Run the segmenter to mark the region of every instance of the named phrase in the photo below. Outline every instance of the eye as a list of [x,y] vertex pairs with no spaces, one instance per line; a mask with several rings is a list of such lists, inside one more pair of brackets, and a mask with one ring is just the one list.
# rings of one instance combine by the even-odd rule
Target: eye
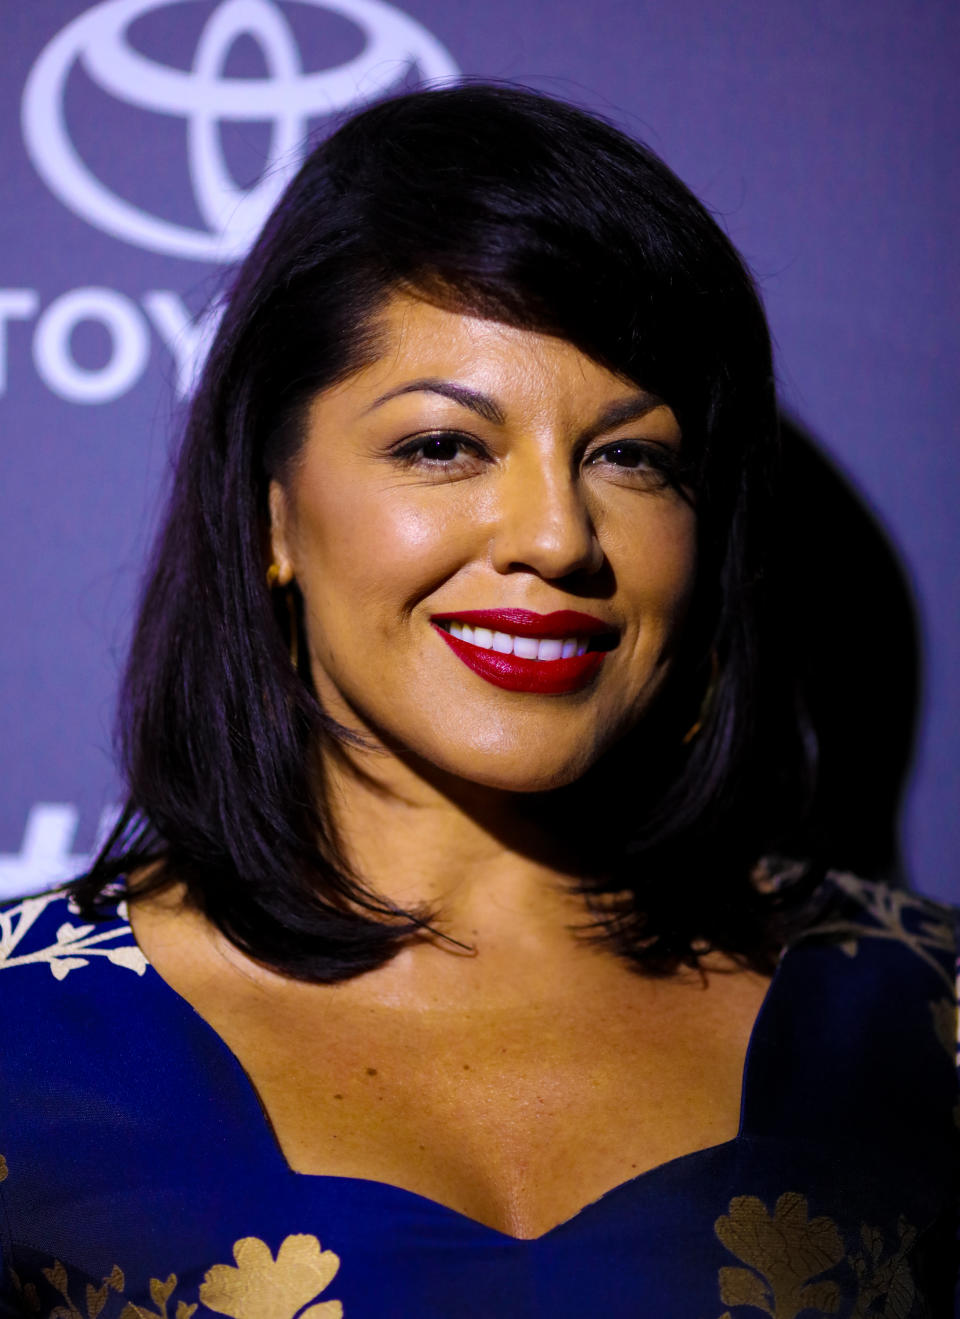
[[636,442],[626,441],[606,446],[591,456],[590,462],[600,461],[625,468],[632,469],[651,466],[649,452],[646,446],[641,445]]
[[678,456],[675,451],[660,445],[634,440],[622,440],[602,446],[587,456],[586,465],[592,468],[607,479],[644,490],[659,490],[676,483]]
[[460,433],[444,431],[413,437],[392,449],[392,456],[401,460],[407,465],[440,469],[458,466],[485,457],[484,453],[476,441]]
[[452,434],[441,434],[428,437],[419,442],[415,451],[423,458],[431,462],[448,463],[453,461],[460,457],[464,447],[463,442],[460,437]]

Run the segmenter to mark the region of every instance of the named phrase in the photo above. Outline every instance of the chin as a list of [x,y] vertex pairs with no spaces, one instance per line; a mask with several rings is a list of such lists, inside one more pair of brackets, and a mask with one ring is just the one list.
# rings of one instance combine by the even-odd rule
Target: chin
[[417,775],[440,786],[443,781],[454,792],[456,783],[507,793],[537,794],[568,786],[585,776],[624,729],[613,730],[602,720],[586,724],[578,720],[576,728],[559,729],[555,724],[545,727],[536,720],[478,720],[471,731],[465,728],[465,721],[446,712],[418,725],[402,726],[366,715],[361,725],[362,735],[372,738],[382,750],[414,771]]
[[595,747],[568,749],[565,755],[559,748],[506,747],[502,745],[485,748],[470,748],[469,754],[429,756],[424,757],[441,773],[477,786],[507,793],[534,794],[568,786],[584,776],[600,757],[603,748]]

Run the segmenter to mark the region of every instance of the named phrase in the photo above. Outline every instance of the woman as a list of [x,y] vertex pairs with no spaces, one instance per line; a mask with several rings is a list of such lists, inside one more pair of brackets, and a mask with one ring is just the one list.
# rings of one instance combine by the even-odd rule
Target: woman
[[110,843],[70,896],[43,896],[5,911],[2,950],[23,1007],[4,1013],[7,1312],[270,1319],[399,1315],[839,1315],[946,1314],[953,1277],[953,935],[933,905],[774,857],[796,839],[811,781],[810,743],[784,663],[787,630],[764,574],[775,521],[775,406],[767,328],[749,277],[718,226],[657,158],[601,121],[530,92],[475,86],[407,95],[360,113],[307,159],[239,275],[194,406],[131,649],[121,724],[130,801]]

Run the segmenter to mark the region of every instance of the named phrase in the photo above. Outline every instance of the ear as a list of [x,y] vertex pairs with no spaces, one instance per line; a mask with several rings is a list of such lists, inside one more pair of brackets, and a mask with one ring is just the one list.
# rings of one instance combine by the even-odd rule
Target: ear
[[292,552],[292,516],[287,493],[279,481],[271,480],[269,487],[269,493],[270,545],[273,563],[277,569],[276,585],[286,586],[294,578],[294,564]]

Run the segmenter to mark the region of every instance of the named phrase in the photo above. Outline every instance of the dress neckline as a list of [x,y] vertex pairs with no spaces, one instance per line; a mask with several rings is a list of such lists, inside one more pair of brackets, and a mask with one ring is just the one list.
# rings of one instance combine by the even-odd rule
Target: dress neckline
[[[386,1192],[460,1224],[463,1229],[520,1247],[541,1243],[572,1228],[610,1199],[669,1175],[685,1166],[737,1148],[746,1136],[746,1117],[752,1093],[751,1076],[756,1071],[767,1022],[780,995],[784,967],[795,953],[795,945],[788,944],[782,951],[751,1028],[742,1069],[737,1134],[725,1141],[691,1150],[616,1183],[595,1199],[587,1202],[568,1217],[535,1237],[518,1237],[488,1225],[444,1203],[406,1187],[376,1179],[336,1174],[300,1172],[291,1166],[281,1146],[259,1092],[235,1052],[200,1012],[158,972],[143,952],[147,977],[175,1013],[187,1019],[215,1056],[231,1072],[257,1129],[251,1133],[256,1145],[267,1155],[266,1162],[300,1187],[341,1185],[366,1188],[373,1194]],[[136,944],[136,937],[130,924],[130,934]]]

